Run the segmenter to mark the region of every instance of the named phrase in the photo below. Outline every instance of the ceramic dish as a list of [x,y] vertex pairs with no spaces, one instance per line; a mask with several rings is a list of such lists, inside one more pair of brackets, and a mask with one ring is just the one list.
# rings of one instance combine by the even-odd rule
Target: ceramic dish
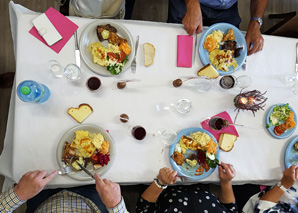
[[238,67],[234,70],[233,66],[231,66],[227,72],[221,71],[222,70],[217,70],[220,75],[224,75],[231,74],[242,66],[247,56],[247,49],[245,37],[243,35],[240,30],[233,25],[226,23],[219,23],[211,26],[206,30],[203,33],[200,39],[199,46],[199,53],[201,61],[204,66],[210,63],[211,64],[209,57],[209,52],[205,49],[203,48],[203,44],[207,36],[213,32],[215,30],[219,30],[223,32],[225,35],[228,31],[228,29],[232,28],[234,32],[235,36],[235,40],[237,43],[237,48],[242,47],[244,48],[240,51],[240,56],[234,59],[237,61]]
[[297,141],[298,143],[298,136],[297,136],[291,141],[290,141],[286,149],[284,158],[285,168],[289,168],[292,165],[298,165],[298,151],[294,149],[294,145]]
[[[296,128],[297,124],[297,118],[296,114],[294,110],[291,106],[289,106],[290,112],[291,110],[294,114],[294,120],[296,123],[295,127],[291,129],[287,129],[283,134],[279,135],[279,136],[274,133],[274,127],[276,126],[271,126],[268,128],[267,129],[270,134],[274,137],[278,139],[284,139],[290,137],[294,132]],[[269,118],[271,114],[273,111],[274,107],[276,107],[276,105],[275,105],[271,107],[268,112],[266,118],[266,124],[268,124],[270,123]],[[283,106],[287,104],[285,104],[276,104],[279,106]]]
[[[135,54],[135,47],[134,42],[132,36],[128,30],[121,24],[117,22],[109,20],[101,19],[103,20],[97,20],[93,22],[85,28],[81,35],[79,45],[81,56],[84,62],[85,62],[89,69],[98,74],[104,76],[114,76],[106,69],[108,68],[94,63],[93,64],[92,55],[88,48],[92,43],[96,42],[100,42],[98,38],[96,30],[98,25],[104,25],[109,24],[117,29],[117,34],[123,38],[127,40],[128,43],[131,48],[131,52],[128,57],[128,61],[127,62],[123,68],[121,73],[120,74],[126,71],[130,66]],[[108,43],[107,39],[104,41],[100,43],[105,47],[107,47]]]
[[[196,170],[198,166],[187,169],[186,168],[188,164],[184,162],[181,166],[177,165],[175,161],[171,158],[171,156],[174,152],[176,144],[179,143],[180,138],[184,135],[188,136],[191,134],[189,133],[201,132],[205,133],[210,136],[215,143],[217,143],[217,142],[213,135],[209,132],[208,131],[198,127],[192,127],[183,130],[178,133],[176,138],[173,143],[170,147],[169,152],[170,162],[173,169],[177,171],[178,175],[183,177],[188,180],[200,180],[206,178],[212,174],[214,172],[215,168],[210,168],[208,172],[203,171],[205,172],[201,175],[197,176],[195,174],[195,170]],[[187,150],[185,155],[186,157],[196,152],[191,150]],[[219,159],[219,151],[217,148],[217,151],[216,158]]]
[[[58,144],[56,154],[58,163],[60,168],[63,167],[65,163],[61,161],[65,142],[67,142],[66,141],[70,143],[72,142],[75,136],[75,131],[82,130],[90,131],[88,132],[91,134],[96,133],[100,133],[104,136],[105,140],[109,142],[110,144],[110,160],[107,165],[106,165],[99,169],[95,170],[93,170],[93,166],[87,167],[87,168],[92,174],[97,173],[100,175],[102,175],[111,167],[115,157],[115,146],[114,142],[112,138],[108,132],[102,128],[95,125],[85,124],[84,125],[80,125],[72,128],[65,133],[61,138]],[[72,172],[65,175],[67,175],[73,179],[82,181],[83,180],[92,180],[92,178],[82,171],[74,171]]]

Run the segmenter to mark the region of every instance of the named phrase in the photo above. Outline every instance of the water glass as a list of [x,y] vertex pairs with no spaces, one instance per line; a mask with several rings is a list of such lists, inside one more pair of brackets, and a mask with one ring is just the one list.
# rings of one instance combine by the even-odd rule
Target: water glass
[[281,75],[281,82],[286,85],[290,85],[289,86],[296,84],[294,83],[298,81],[297,77],[297,73],[293,73],[295,72],[291,73],[285,73]]
[[292,90],[295,95],[298,95],[298,83],[297,83],[293,85]]
[[69,64],[65,67],[64,71],[64,75],[70,80],[76,80],[80,79],[80,75],[81,71],[79,67],[75,64]]
[[49,67],[49,69],[54,76],[60,78],[64,77],[63,76],[63,69],[61,65],[58,61],[54,60],[50,60],[48,63]]
[[196,79],[191,80],[187,86],[189,90],[190,90],[194,92],[205,92],[209,91],[212,87],[213,85],[213,81],[211,79],[203,78],[205,77],[201,77]]
[[172,145],[172,144],[176,138],[177,137],[177,133],[173,130],[169,129],[158,129],[157,131],[157,135],[158,135],[162,142],[168,146]]
[[171,104],[179,113],[184,114],[185,114],[191,111],[192,107],[192,102],[190,100],[186,99],[180,99],[182,100],[178,100],[176,103],[172,104],[174,103]]

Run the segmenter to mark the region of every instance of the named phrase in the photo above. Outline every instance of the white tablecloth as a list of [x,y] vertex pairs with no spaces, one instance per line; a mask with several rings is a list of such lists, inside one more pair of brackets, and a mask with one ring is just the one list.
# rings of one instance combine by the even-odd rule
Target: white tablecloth
[[[178,132],[189,127],[200,127],[200,122],[202,118],[226,111],[234,118],[236,114],[234,110],[233,99],[240,91],[240,89],[221,91],[213,89],[205,93],[193,93],[184,87],[174,88],[171,84],[173,80],[181,76],[196,75],[197,70],[202,66],[198,53],[192,68],[177,68],[176,63],[177,35],[187,34],[181,25],[136,21],[119,21],[130,31],[134,38],[140,34],[140,43],[137,56],[137,74],[132,73],[130,69],[121,75],[114,77],[100,77],[103,86],[100,91],[92,93],[86,89],[85,84],[87,78],[95,75],[83,62],[81,80],[77,82],[71,82],[64,78],[60,79],[52,77],[47,68],[47,62],[54,59],[58,61],[64,66],[69,63],[75,62],[74,43],[73,37],[58,55],[27,32],[32,28],[31,20],[36,17],[37,13],[22,12],[22,6],[10,3],[12,11],[18,11],[18,16],[11,16],[16,57],[16,86],[22,81],[28,79],[37,81],[48,86],[51,92],[50,100],[42,104],[34,104],[22,102],[14,93],[11,100],[9,119],[5,141],[4,151],[0,157],[0,173],[17,182],[23,174],[29,170],[42,169],[49,170],[58,168],[56,153],[57,144],[64,133],[78,124],[67,114],[68,107],[76,107],[82,103],[89,103],[94,109],[93,114],[85,120],[83,124],[94,124],[109,130],[116,144],[116,157],[112,167],[103,177],[123,184],[148,183],[152,181],[161,167],[170,167],[168,148],[163,145],[154,135],[159,128],[170,128]],[[262,92],[267,91],[268,100],[264,109],[257,112],[255,118],[250,111],[239,112],[237,123],[253,126],[258,129],[242,128],[237,128],[239,136],[232,151],[228,152],[220,151],[220,160],[234,164],[237,174],[233,181],[234,184],[254,183],[259,184],[272,184],[280,178],[284,169],[284,154],[287,144],[297,133],[297,129],[290,138],[278,140],[272,137],[266,130],[265,118],[269,107],[278,103],[289,103],[298,112],[298,96],[294,96],[290,88],[283,85],[280,81],[280,75],[284,72],[292,72],[294,68],[296,39],[269,36],[264,35],[265,42],[263,51],[248,57],[247,62],[247,71],[240,70],[235,73],[236,77],[245,74],[250,76],[252,80],[249,90],[257,89]],[[128,124],[120,123],[116,116],[122,113],[128,114],[131,120],[144,126],[147,131],[147,137],[142,141],[135,141],[127,132]],[[159,113],[156,109],[157,104],[166,104],[182,98],[186,98],[192,100],[193,108],[191,112],[182,116],[171,110],[164,110]],[[149,67],[144,67],[143,50],[142,46],[146,42],[152,43],[157,48],[154,63]],[[66,176],[57,176],[49,183],[48,187],[83,185],[93,181],[82,182],[74,180]],[[130,79],[132,78],[142,79],[140,83],[132,83],[124,90],[113,89],[113,81],[120,79]],[[78,35],[94,20],[74,17],[69,18],[79,26]],[[208,183],[215,183],[219,181],[217,169],[212,175],[199,182]]]

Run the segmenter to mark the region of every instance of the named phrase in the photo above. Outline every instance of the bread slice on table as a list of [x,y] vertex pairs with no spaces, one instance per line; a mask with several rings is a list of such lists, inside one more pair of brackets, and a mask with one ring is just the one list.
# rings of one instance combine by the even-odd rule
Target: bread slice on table
[[224,151],[228,152],[232,150],[234,146],[235,141],[237,140],[237,136],[236,136],[232,134],[226,133],[222,133],[220,134],[219,143],[219,147]]
[[93,111],[92,107],[90,105],[86,104],[80,104],[78,108],[74,108],[72,107],[68,109],[67,113],[79,123],[82,123]]
[[145,62],[145,66],[149,66],[153,64],[154,60],[155,52],[155,48],[152,44],[148,43],[144,43],[144,54]]
[[214,79],[218,78],[219,74],[215,68],[214,70],[214,68],[211,64],[207,64],[207,65],[203,67],[199,70],[198,69],[197,75],[200,76],[204,76],[210,79]]

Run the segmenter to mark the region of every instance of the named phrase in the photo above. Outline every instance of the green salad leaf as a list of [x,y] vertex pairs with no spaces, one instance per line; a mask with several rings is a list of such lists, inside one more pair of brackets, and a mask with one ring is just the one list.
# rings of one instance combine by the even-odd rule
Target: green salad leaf
[[273,108],[273,112],[271,113],[269,118],[270,124],[267,124],[267,128],[268,128],[273,125],[274,126],[280,125],[281,124],[285,122],[285,121],[289,116],[290,111],[288,102],[286,105],[281,106],[275,105],[277,106]]

